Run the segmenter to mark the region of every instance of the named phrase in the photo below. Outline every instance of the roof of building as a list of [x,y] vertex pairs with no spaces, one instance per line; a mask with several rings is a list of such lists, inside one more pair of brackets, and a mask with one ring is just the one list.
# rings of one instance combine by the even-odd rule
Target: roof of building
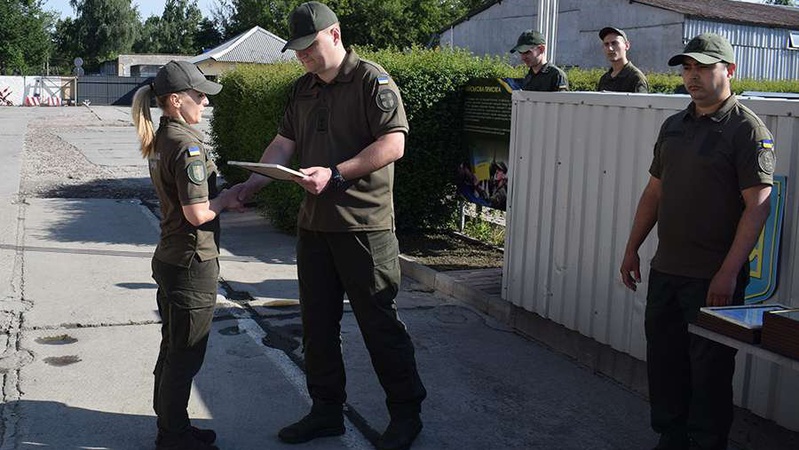
[[684,14],[690,16],[704,19],[783,28],[794,28],[799,29],[799,8],[726,0],[631,0],[631,3],[639,3]]
[[[730,0],[629,0],[630,3],[637,3],[681,13],[688,16],[711,20],[784,28],[799,29],[799,8],[773,5],[761,4]],[[486,2],[440,30],[440,33],[470,19],[503,0],[493,0]]]
[[263,64],[292,59],[293,53],[281,53],[281,49],[287,41],[260,27],[256,26],[249,30],[227,41],[220,45],[192,58],[190,62],[196,64],[209,59],[222,62],[255,63]]

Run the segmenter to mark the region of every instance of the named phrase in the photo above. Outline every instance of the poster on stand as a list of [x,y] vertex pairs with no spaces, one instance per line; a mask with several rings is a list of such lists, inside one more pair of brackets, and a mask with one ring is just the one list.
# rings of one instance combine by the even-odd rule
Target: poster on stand
[[465,142],[467,146],[467,160],[461,162],[458,168],[458,192],[468,201],[479,205],[502,210],[506,210],[508,182],[508,166],[512,104],[511,95],[513,80],[493,78],[471,79],[465,87],[463,118]]

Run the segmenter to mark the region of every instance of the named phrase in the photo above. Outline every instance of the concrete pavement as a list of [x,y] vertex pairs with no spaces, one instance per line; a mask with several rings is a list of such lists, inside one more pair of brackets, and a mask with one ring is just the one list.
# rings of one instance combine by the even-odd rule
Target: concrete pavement
[[[16,198],[13,180],[0,197],[2,244],[0,264],[3,339],[0,343],[0,373],[3,378],[0,450],[24,449],[33,447],[135,449],[153,448],[155,421],[151,408],[151,373],[157,354],[159,323],[155,308],[155,285],[149,275],[149,259],[157,239],[157,224],[151,211],[137,200]],[[407,278],[398,299],[401,314],[416,344],[419,369],[430,395],[423,408],[424,428],[413,449],[640,449],[654,446],[654,437],[648,427],[648,405],[642,398],[451,298],[440,296]],[[278,429],[303,415],[309,406],[302,371],[301,333],[297,297],[294,238],[277,232],[262,218],[252,213],[223,215],[220,297],[205,366],[195,382],[190,409],[196,425],[215,428],[221,449],[299,448],[304,449],[367,448],[388,422],[383,396],[352,314],[346,311],[341,325],[348,380],[348,431],[343,437],[322,439],[298,446],[282,445],[275,436]],[[130,138],[129,132],[97,133],[97,139],[77,140],[67,127],[53,131],[68,145],[76,145],[87,157],[95,151],[95,163],[128,164],[129,142],[107,141]],[[123,126],[123,114],[118,107],[97,108],[89,127]],[[2,157],[19,161],[24,132],[3,135],[4,140],[16,142]],[[36,109],[0,108],[0,124],[17,114],[37,114]],[[19,177],[19,163],[0,166],[0,181]],[[113,149],[103,154],[95,149],[101,145]],[[24,129],[24,120],[19,118],[16,127]]]

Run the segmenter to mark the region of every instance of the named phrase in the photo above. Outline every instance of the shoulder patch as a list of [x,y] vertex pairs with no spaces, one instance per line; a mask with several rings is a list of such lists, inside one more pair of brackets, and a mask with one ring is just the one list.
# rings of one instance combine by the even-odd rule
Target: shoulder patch
[[190,146],[187,150],[189,156],[200,156],[201,153],[199,147],[197,146]]
[[398,106],[399,100],[397,96],[393,90],[389,88],[385,88],[378,91],[376,98],[376,103],[379,109],[385,112],[391,112],[395,110]]
[[773,140],[769,139],[767,139],[759,141],[759,147],[765,149],[769,149],[773,148],[774,144],[773,145]]
[[205,163],[199,160],[195,160],[187,166],[187,174],[190,181],[191,182],[196,185],[199,185],[206,181],[207,176],[207,172]]
[[386,74],[381,74],[377,77],[377,81],[379,85],[385,85],[389,84],[389,80],[390,80],[389,76]]
[[775,169],[776,161],[773,148],[767,148],[761,147],[758,151],[758,163],[759,169],[763,172],[767,174],[773,174]]

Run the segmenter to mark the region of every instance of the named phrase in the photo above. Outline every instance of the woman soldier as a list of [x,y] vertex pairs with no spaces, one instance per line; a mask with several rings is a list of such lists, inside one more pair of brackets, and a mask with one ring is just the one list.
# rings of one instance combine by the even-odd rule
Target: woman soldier
[[[240,208],[237,198],[238,189],[224,190],[217,197],[216,168],[203,146],[201,133],[191,126],[200,122],[204,108],[208,103],[206,94],[217,94],[223,86],[207,80],[197,67],[185,61],[172,61],[159,70],[152,84],[139,89],[133,98],[132,115],[141,144],[142,156],[148,160],[150,176],[160,201],[161,219],[160,239],[152,260],[153,279],[158,283],[157,304],[162,321],[160,350],[154,372],[154,409],[157,416],[158,434],[156,440],[157,449],[180,449],[205,450],[218,449],[213,444],[217,435],[211,430],[202,430],[190,425],[187,410],[192,381],[203,363],[217,295],[219,242],[219,215],[225,208]],[[149,103],[153,95],[162,113],[158,132],[154,132]]]

